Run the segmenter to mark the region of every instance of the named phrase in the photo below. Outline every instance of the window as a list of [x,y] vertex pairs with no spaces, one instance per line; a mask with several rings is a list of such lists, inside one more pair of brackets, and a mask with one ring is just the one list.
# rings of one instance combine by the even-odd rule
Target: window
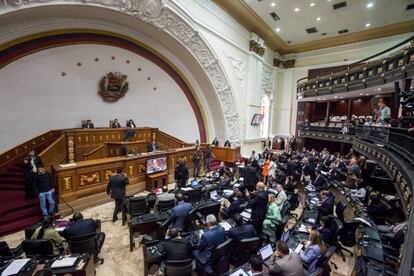
[[269,97],[268,95],[264,95],[262,98],[261,103],[261,114],[263,115],[263,119],[260,125],[260,136],[264,138],[268,138],[269,130],[270,110],[270,102]]

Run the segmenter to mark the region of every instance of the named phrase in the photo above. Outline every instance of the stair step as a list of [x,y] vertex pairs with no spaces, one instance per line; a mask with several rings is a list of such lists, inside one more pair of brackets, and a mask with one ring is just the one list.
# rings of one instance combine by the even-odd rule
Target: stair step
[[14,177],[0,177],[0,183],[23,183],[24,185],[25,181],[24,178]]
[[8,172],[0,173],[0,177],[20,177],[24,178],[25,176],[24,172],[20,171],[21,172],[13,171],[6,171]]
[[27,227],[37,223],[41,221],[42,220],[42,216],[40,215],[38,216],[34,216],[25,218],[6,224],[0,226],[0,237],[9,234],[25,229]]
[[25,187],[22,185],[17,184],[16,186],[16,184],[12,184],[0,183],[0,190],[4,191],[13,190],[25,191]]
[[33,207],[7,212],[0,220],[0,225],[2,225],[15,221],[28,217],[36,216],[40,216],[41,214],[39,206],[31,206]]

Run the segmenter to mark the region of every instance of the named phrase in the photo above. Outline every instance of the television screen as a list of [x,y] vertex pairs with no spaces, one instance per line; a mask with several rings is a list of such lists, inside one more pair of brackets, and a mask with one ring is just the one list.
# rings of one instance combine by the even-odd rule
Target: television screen
[[264,116],[263,114],[254,114],[253,119],[252,117],[251,125],[260,125],[263,120]]
[[150,174],[163,171],[167,169],[167,157],[159,157],[161,158],[148,159],[146,162],[146,173],[149,174]]

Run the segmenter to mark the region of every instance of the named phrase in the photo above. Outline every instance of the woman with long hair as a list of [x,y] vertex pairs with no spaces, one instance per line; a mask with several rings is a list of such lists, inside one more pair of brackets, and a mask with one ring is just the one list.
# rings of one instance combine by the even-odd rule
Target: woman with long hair
[[315,269],[316,265],[317,262],[320,258],[326,251],[326,246],[323,244],[320,233],[316,230],[311,230],[308,241],[305,242],[305,250],[301,252],[299,254],[302,261],[307,267],[307,269],[308,273],[312,273]]

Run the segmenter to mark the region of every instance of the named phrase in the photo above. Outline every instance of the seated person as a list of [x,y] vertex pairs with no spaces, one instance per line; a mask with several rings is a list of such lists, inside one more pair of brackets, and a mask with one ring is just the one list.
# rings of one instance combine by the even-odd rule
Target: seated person
[[177,261],[181,260],[192,259],[192,247],[191,243],[188,239],[180,237],[180,232],[178,228],[173,228],[169,229],[169,239],[165,240],[164,244],[166,260],[173,261]]
[[104,243],[106,235],[102,232],[97,233],[96,232],[98,226],[95,220],[91,219],[93,218],[84,219],[82,214],[80,212],[76,212],[73,216],[73,222],[66,228],[64,232],[64,236],[70,241],[71,237],[88,235],[89,234],[96,233],[98,245],[98,253],[99,253]]
[[124,141],[128,141],[132,138],[133,138],[135,134],[135,130],[131,127],[131,124],[128,124],[126,130],[125,129],[125,134]]
[[147,151],[150,152],[155,152],[157,151],[156,142],[153,140],[147,147]]
[[82,128],[94,128],[94,124],[91,122],[92,121],[88,119],[85,123],[82,124]]
[[250,224],[244,224],[244,222],[243,218],[240,214],[236,214],[233,218],[236,224],[236,226],[230,229],[229,232],[228,236],[234,241],[238,242],[243,239],[247,239],[257,237],[256,231],[255,231],[254,227]]
[[130,125],[131,127],[136,128],[136,125],[132,119],[129,119],[126,124],[126,125]]
[[63,244],[65,240],[59,235],[58,231],[54,228],[50,219],[48,218],[47,218],[43,220],[42,225],[41,227],[37,228],[31,237],[31,239],[41,239],[50,240],[53,246],[53,250],[55,256],[60,254],[60,250],[63,246]]
[[231,144],[229,140],[226,140],[224,144],[224,147],[226,147],[230,148],[231,146]]
[[256,255],[252,255],[254,256],[251,256],[249,261],[251,272],[252,273],[248,275],[260,276],[264,276],[265,275],[263,272],[263,263],[262,258]]
[[271,233],[273,234],[278,224],[280,224],[282,220],[279,207],[276,205],[275,200],[275,195],[273,194],[268,194],[268,203],[266,215],[266,218],[263,222],[263,231],[267,233]]
[[377,228],[379,232],[390,239],[392,239],[396,236],[394,235],[401,230],[403,230],[407,224],[407,221],[402,221],[404,222],[397,223],[390,225],[377,225]]
[[214,146],[218,147],[219,146],[219,142],[217,138],[218,137],[215,137],[212,142],[211,145]]
[[282,208],[287,199],[287,196],[284,190],[282,185],[281,184],[277,184],[276,186],[277,196],[275,202],[275,203],[279,209],[280,210],[282,210]]
[[387,207],[381,200],[379,194],[375,193],[371,193],[370,196],[370,202],[367,207],[367,212],[370,217],[377,223],[379,224],[381,223],[378,223],[380,219],[386,217],[388,212]]
[[243,195],[241,191],[237,190],[235,194],[235,199],[231,203],[226,199],[224,198],[221,202],[222,211],[226,216],[231,217],[240,212],[240,207],[244,202]]
[[277,249],[273,255],[275,258],[273,264],[269,266],[269,274],[272,275],[295,276],[304,276],[305,274],[301,260],[298,254],[295,252],[290,253],[289,247],[288,247],[287,243],[282,242],[278,242],[276,247]]
[[319,212],[319,217],[324,216],[333,215],[334,201],[334,194],[326,190],[322,190],[320,193],[320,197],[321,199],[319,203],[317,204],[317,208]]
[[176,228],[180,230],[185,230],[186,224],[186,220],[187,216],[192,209],[192,205],[190,203],[184,202],[184,198],[182,193],[177,193],[175,196],[176,202],[177,200],[177,204],[173,209],[172,207],[171,217],[171,221],[170,228]]
[[162,193],[157,195],[156,201],[154,205],[154,210],[157,211],[158,211],[158,206],[160,201],[167,201],[174,200],[175,203],[176,201],[175,195],[174,193],[170,193],[169,194],[168,189],[165,185],[162,189],[163,191]]
[[316,177],[314,183],[315,188],[319,190],[326,189],[328,188],[328,182],[324,176],[322,175],[320,170],[315,170],[315,173]]
[[363,185],[363,183],[357,180],[355,189],[350,189],[351,196],[352,195],[357,197],[364,202],[366,201],[367,195],[367,191]]
[[331,220],[330,218],[326,216],[322,216],[320,219],[320,225],[317,229],[318,232],[320,233],[322,241],[326,244],[331,245],[332,243],[333,232],[331,226]]
[[317,262],[321,256],[325,253],[326,249],[326,248],[321,239],[321,237],[318,231],[314,230],[313,229],[310,233],[308,241],[305,242],[305,250],[301,252],[300,253],[299,255],[302,262],[307,268],[307,272],[310,273],[314,272],[316,267],[315,267]]
[[357,185],[358,179],[356,175],[352,174],[350,175],[348,175],[344,184],[344,186],[350,189],[355,189]]
[[111,126],[111,128],[121,128],[121,127],[120,123],[119,123],[117,118],[115,118],[112,123]]
[[215,216],[209,213],[206,218],[208,230],[204,232],[199,241],[197,245],[197,249],[193,253],[196,260],[197,267],[201,270],[211,273],[212,272],[211,267],[211,258],[214,251],[216,247],[225,241],[225,230],[222,226],[218,225],[217,220]]

